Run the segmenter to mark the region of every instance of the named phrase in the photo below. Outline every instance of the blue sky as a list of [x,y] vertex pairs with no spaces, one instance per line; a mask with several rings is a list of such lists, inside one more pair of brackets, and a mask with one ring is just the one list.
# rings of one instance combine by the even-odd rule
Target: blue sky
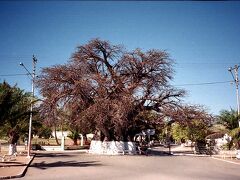
[[[0,2],[0,77],[0,83],[4,80],[12,84],[17,83],[19,87],[29,91],[31,90],[30,81],[26,76],[2,76],[10,74],[20,74],[25,73],[24,69],[19,66],[19,62],[23,62],[30,71],[32,67],[32,55],[34,54],[38,60],[37,69],[38,73],[42,67],[51,66],[55,64],[65,64],[78,45],[87,43],[90,40],[97,37],[109,41],[114,44],[123,44],[127,49],[131,50],[138,47],[144,50],[153,49],[151,48],[166,50],[176,62],[175,69],[175,78],[172,84],[179,85],[209,82],[228,81],[233,79],[227,69],[229,67],[240,63],[240,2],[233,1],[209,2],[189,2],[185,1],[181,2],[162,2],[158,1],[146,2],[142,1],[118,2],[105,1],[95,2],[89,2],[85,1],[81,2],[74,1],[70,2],[65,1],[61,2],[52,1],[48,2],[41,1],[37,2],[25,1],[27,2]],[[218,114],[221,109],[225,109],[236,108],[236,101],[235,86],[228,83],[223,84],[203,85],[187,85],[178,87],[188,90],[188,94],[185,99],[186,103],[201,104],[207,107],[211,113]]]

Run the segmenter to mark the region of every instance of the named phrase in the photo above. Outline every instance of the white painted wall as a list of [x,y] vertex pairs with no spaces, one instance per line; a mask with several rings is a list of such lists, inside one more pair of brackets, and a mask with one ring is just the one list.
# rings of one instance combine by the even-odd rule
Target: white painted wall
[[125,153],[132,154],[136,154],[136,146],[134,142],[130,142],[114,141],[102,141],[104,142],[92,140],[90,146],[89,153],[94,154],[101,154],[112,155],[127,154]]
[[217,149],[220,149],[218,150],[222,149],[222,146],[230,142],[232,138],[230,138],[232,137],[227,134],[226,134],[221,138],[215,139],[215,141],[216,145],[215,145]]

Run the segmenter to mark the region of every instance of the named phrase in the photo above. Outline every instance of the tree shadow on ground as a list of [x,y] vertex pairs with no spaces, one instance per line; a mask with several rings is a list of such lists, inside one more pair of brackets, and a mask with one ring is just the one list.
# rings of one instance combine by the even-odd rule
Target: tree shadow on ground
[[0,167],[4,167],[2,168],[7,167],[20,166],[26,166],[26,163],[16,162],[10,161],[6,161],[4,162],[0,162]]
[[37,153],[36,152],[35,157],[40,158],[44,157],[42,158],[49,157],[53,158],[56,157],[56,158],[63,157],[73,157],[77,155],[73,154],[61,153],[57,153],[53,152],[55,153]]
[[29,167],[32,167],[44,170],[49,168],[60,167],[81,167],[96,166],[100,166],[101,164],[96,161],[85,161],[81,162],[75,161],[59,161],[48,163],[47,163],[44,161],[43,161],[39,163],[34,163]]
[[156,150],[150,149],[152,150],[148,150],[148,155],[151,156],[171,156],[172,154],[167,153],[169,152]]
[[173,151],[174,154],[194,154],[194,152],[192,151]]

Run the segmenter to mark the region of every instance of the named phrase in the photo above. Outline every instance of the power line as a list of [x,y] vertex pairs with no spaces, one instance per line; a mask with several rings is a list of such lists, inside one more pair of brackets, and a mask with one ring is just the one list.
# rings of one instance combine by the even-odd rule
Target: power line
[[[217,64],[222,65],[226,64],[225,65],[236,63],[234,62],[176,62],[177,65],[186,65],[184,64],[197,65],[201,64],[210,65],[216,65]],[[239,62],[238,64],[240,64]]]
[[29,74],[0,74],[1,77],[3,77],[6,76],[4,77],[9,76],[16,76],[27,75]]
[[191,86],[206,85],[212,85],[217,84],[230,83],[235,81],[218,81],[216,82],[211,82],[197,83],[187,84],[183,84],[173,85],[176,86]]
[[[232,83],[235,81],[218,81],[214,82],[210,82],[196,83],[181,84],[173,85],[176,86],[193,86],[208,85],[221,84],[228,83]],[[5,76],[18,76],[25,75],[29,75],[29,73],[25,74],[4,74],[0,75],[0,76],[4,77]]]

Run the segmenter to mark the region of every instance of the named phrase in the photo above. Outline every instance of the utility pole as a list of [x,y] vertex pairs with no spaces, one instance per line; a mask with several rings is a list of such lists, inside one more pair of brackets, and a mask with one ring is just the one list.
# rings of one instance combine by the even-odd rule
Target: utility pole
[[25,67],[23,63],[20,63],[20,65],[24,67],[24,68],[28,73],[31,77],[32,93],[31,103],[30,110],[30,114],[29,127],[28,142],[27,157],[28,158],[30,158],[31,145],[32,127],[32,122],[33,112],[32,114],[33,110],[33,105],[34,93],[35,83],[36,67],[37,60],[35,56],[33,55],[32,61],[33,63],[33,70],[31,74],[26,67]]
[[[239,90],[238,85],[239,87],[239,82],[238,73],[239,65],[235,65],[234,67],[230,67],[228,70],[231,74],[234,80],[236,87],[237,104],[237,113],[239,117],[240,114],[240,110],[239,95]],[[238,119],[238,122],[240,128],[240,119]],[[232,72],[233,70],[234,72],[234,73]]]

